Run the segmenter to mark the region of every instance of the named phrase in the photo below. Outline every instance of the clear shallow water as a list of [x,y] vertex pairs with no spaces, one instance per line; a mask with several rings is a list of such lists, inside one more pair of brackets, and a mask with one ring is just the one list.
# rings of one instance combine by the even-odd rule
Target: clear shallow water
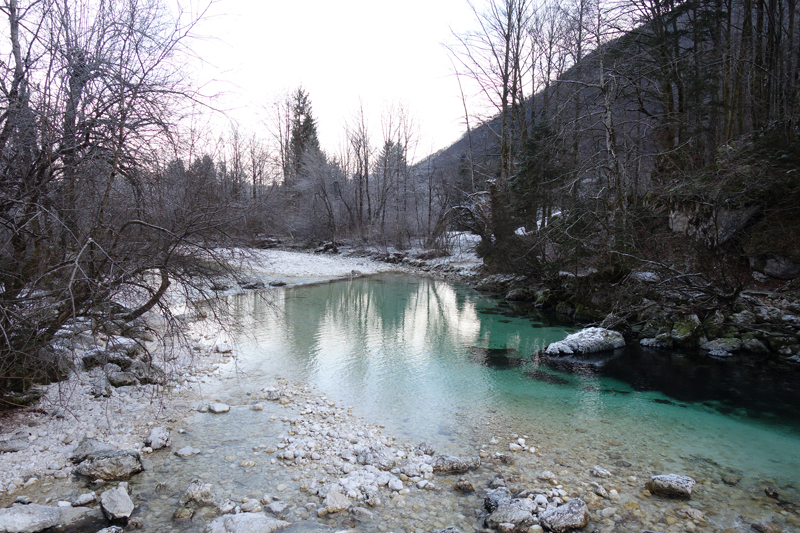
[[[762,362],[754,366],[692,361],[687,354],[621,351],[608,357],[551,362],[532,356],[549,343],[563,338],[575,328],[526,310],[441,281],[395,274],[262,293],[231,296],[227,312],[229,327],[222,333],[214,323],[195,323],[199,333],[234,342],[236,359],[222,366],[222,379],[202,380],[206,401],[221,400],[234,406],[225,416],[199,413],[183,423],[186,433],[173,433],[173,450],[190,444],[203,452],[187,460],[161,450],[148,457],[147,470],[132,480],[140,519],[146,531],[199,532],[214,516],[213,508],[200,509],[191,523],[171,520],[182,493],[194,477],[213,484],[219,498],[260,498],[265,491],[290,504],[287,520],[315,520],[339,530],[352,527],[347,515],[317,518],[314,509],[321,502],[302,491],[302,480],[326,475],[322,465],[291,466],[273,462],[263,447],[276,446],[292,427],[286,421],[300,413],[305,400],[285,405],[262,401],[261,390],[285,379],[306,385],[370,422],[384,426],[383,434],[413,444],[426,440],[441,452],[457,454],[508,452],[508,444],[522,434],[538,453],[517,452],[514,466],[491,460],[468,476],[478,491],[466,497],[450,489],[455,477],[436,478],[442,493],[417,490],[372,509],[376,519],[355,525],[366,533],[390,531],[416,533],[452,525],[467,533],[481,530],[482,493],[497,474],[519,488],[541,487],[538,474],[550,469],[570,493],[586,497],[588,481],[597,481],[620,491],[620,499],[592,503],[593,523],[602,533],[649,530],[676,533],[685,531],[746,532],[754,521],[777,519],[787,531],[800,524],[797,508],[765,497],[764,486],[776,487],[784,500],[797,503],[800,474],[800,434],[793,406],[798,405],[792,388],[797,376]],[[648,476],[673,472],[693,476],[698,482],[691,502],[674,502],[640,494]],[[677,513],[691,505],[704,511],[707,521],[696,526]],[[614,479],[599,480],[588,473],[596,463],[615,471]],[[594,512],[612,507],[620,509],[604,519]],[[722,482],[723,475],[741,479],[733,487]],[[250,411],[248,404],[264,402],[264,411]]]
[[[610,445],[644,462],[658,457],[660,465],[681,469],[688,462],[702,459],[739,473],[759,484],[763,479],[796,491],[795,480],[800,480],[800,434],[794,394],[789,386],[798,376],[774,371],[790,383],[779,390],[760,367],[689,363],[682,354],[626,352],[598,363],[530,361],[532,354],[576,329],[535,314],[517,316],[507,305],[439,280],[395,274],[383,275],[267,293],[237,295],[231,299],[231,321],[238,356],[235,368],[237,379],[226,381],[224,389],[209,390],[210,396],[236,401],[278,376],[310,384],[334,400],[353,406],[362,416],[386,426],[388,434],[412,440],[439,443],[459,452],[474,452],[474,436],[486,431],[488,421],[493,431],[506,427],[509,433],[528,434],[548,446],[566,449],[592,440],[599,447]],[[724,392],[741,387],[733,402]]]

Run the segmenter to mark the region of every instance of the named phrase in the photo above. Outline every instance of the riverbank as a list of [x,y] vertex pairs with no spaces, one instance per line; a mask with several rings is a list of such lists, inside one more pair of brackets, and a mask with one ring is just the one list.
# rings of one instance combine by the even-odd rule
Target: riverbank
[[[511,495],[533,502],[541,495],[534,513],[528,509],[529,531],[542,506],[578,496],[586,501],[591,515],[588,530],[679,531],[695,528],[717,531],[735,527],[727,510],[732,504],[746,520],[739,523],[747,530],[751,523],[773,518],[785,528],[793,526],[776,501],[768,498],[758,484],[772,482],[758,478],[735,479],[737,474],[714,462],[714,456],[676,461],[661,455],[663,435],[611,435],[601,431],[588,433],[578,422],[567,432],[528,413],[525,422],[471,406],[458,415],[453,428],[466,448],[456,450],[444,444],[435,446],[435,452],[481,457],[481,468],[453,475],[425,471],[435,455],[415,453],[420,442],[403,442],[396,434],[384,435],[380,419],[359,420],[358,409],[337,403],[305,385],[282,380],[250,389],[243,388],[237,397],[220,397],[208,391],[236,380],[237,346],[224,344],[217,336],[189,333],[190,353],[194,353],[197,373],[174,380],[175,394],[195,393],[191,419],[155,420],[172,431],[172,448],[147,454],[139,440],[147,470],[130,480],[136,507],[132,519],[147,531],[200,531],[223,511],[237,507],[297,523],[308,519],[336,530],[356,527],[362,531],[428,531],[451,524],[466,532],[482,529],[489,515],[483,504],[487,491],[506,485]],[[66,490],[45,477],[13,495],[44,503],[46,499],[70,501],[90,490],[100,493],[115,484],[92,485],[84,478],[64,479]],[[699,482],[691,501],[677,501],[646,493],[644,485],[652,474],[672,472],[690,475]],[[213,487],[213,504],[185,506],[179,502],[195,476]],[[331,512],[341,504],[320,489],[339,485],[349,507]],[[454,489],[463,475],[476,491],[466,496]],[[209,412],[208,405],[225,399],[230,409],[219,413]],[[366,488],[374,484],[380,503],[371,507]],[[188,447],[201,452],[182,459],[174,451]],[[143,427],[139,437],[143,441],[151,426]],[[364,448],[377,452],[369,459]]]

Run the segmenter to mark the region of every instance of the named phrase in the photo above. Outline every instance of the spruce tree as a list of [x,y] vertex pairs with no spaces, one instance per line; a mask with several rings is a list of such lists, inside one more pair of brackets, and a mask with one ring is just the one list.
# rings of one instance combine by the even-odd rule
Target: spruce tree
[[315,154],[319,152],[320,148],[317,133],[316,121],[313,117],[309,94],[300,86],[292,96],[292,113],[288,151],[287,166],[285,170],[286,185],[292,185],[296,183],[298,178],[302,173],[303,164],[308,154]]

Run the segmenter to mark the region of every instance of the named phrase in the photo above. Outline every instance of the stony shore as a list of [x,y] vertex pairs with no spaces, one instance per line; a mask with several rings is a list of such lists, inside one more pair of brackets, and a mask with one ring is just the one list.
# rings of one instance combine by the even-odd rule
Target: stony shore
[[[694,532],[699,531],[790,531],[800,527],[796,506],[753,489],[761,480],[748,484],[715,463],[699,461],[682,473],[697,482],[690,499],[657,494],[650,482],[653,475],[668,473],[657,457],[648,457],[646,450],[632,450],[622,442],[591,443],[566,449],[550,434],[518,434],[508,420],[497,418],[483,420],[473,439],[474,454],[457,457],[417,442],[403,442],[384,434],[378,421],[361,421],[350,407],[337,405],[316,390],[281,379],[254,392],[241,404],[225,405],[202,394],[204,383],[219,379],[221,365],[235,356],[230,347],[211,337],[194,336],[187,345],[159,351],[158,343],[146,340],[166,378],[159,384],[118,385],[106,396],[97,384],[122,369],[102,365],[72,374],[70,380],[50,385],[38,407],[4,414],[1,444],[13,446],[0,455],[0,498],[6,507],[16,500],[52,507],[86,504],[90,510],[101,506],[87,494],[103,495],[121,484],[73,475],[75,465],[69,458],[85,439],[98,440],[112,448],[140,453],[148,469],[130,480],[134,508],[127,527],[148,531],[266,531],[288,526],[287,531],[432,531],[453,526],[464,533],[486,530],[538,532],[545,530]],[[259,417],[264,429],[235,452],[224,442],[216,449],[191,447],[197,419],[236,425],[243,415]],[[155,451],[144,442],[154,427],[166,427],[176,443]],[[580,506],[575,499],[586,504],[573,526],[555,524],[548,513]],[[83,335],[82,356],[94,350],[113,348],[116,339],[89,339],[77,327],[73,334]],[[157,472],[171,472],[173,477],[156,483]],[[196,475],[205,471],[225,472],[205,479]],[[174,470],[176,451],[182,455],[179,473]],[[123,355],[133,361],[142,359],[130,350]],[[737,509],[735,521],[729,509]]]

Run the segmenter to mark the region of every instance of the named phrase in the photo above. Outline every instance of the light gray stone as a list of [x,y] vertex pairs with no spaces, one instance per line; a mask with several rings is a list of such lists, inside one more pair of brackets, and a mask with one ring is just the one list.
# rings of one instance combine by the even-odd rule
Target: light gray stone
[[196,448],[190,446],[186,446],[174,452],[178,456],[183,458],[187,458],[200,453],[200,450]]
[[230,406],[226,404],[217,402],[218,403],[213,403],[209,405],[209,412],[213,413],[218,414],[226,413],[230,411]]
[[563,533],[575,529],[579,529],[587,525],[590,519],[590,515],[587,504],[578,498],[573,498],[563,505],[546,511],[539,516],[540,523],[544,528],[557,533]]
[[568,336],[562,341],[551,343],[544,352],[548,355],[570,355],[576,353],[593,353],[621,348],[626,344],[621,333],[608,329],[596,327],[590,327],[582,330]]
[[0,442],[0,453],[10,453],[27,450],[30,446],[28,442],[23,440],[9,440]]
[[72,506],[77,507],[83,506],[87,505],[96,501],[98,499],[94,491],[89,493],[85,493],[79,496],[72,502]]
[[84,461],[81,462],[76,469],[76,473],[95,479],[102,479],[107,481],[122,480],[127,479],[131,476],[144,470],[139,453],[133,450],[125,451],[102,451],[89,454]]
[[673,474],[653,476],[646,486],[647,490],[654,494],[659,494],[672,497],[676,497],[690,499],[696,481],[690,477]]
[[145,440],[144,443],[152,449],[155,450],[171,446],[171,437],[169,431],[165,428],[161,426],[157,426],[152,428],[148,436]]
[[383,470],[389,470],[393,468],[395,464],[395,458],[390,448],[381,444],[376,444],[378,445],[367,447],[358,454],[358,460],[360,464],[370,465]]
[[338,489],[329,491],[324,501],[324,506],[328,514],[346,510],[351,506],[351,501]]
[[485,519],[485,523],[487,527],[498,529],[500,524],[513,524],[517,527],[524,527],[532,525],[538,522],[533,513],[537,508],[536,504],[533,500],[526,498],[512,499],[507,503],[501,505]]
[[282,513],[290,506],[286,502],[280,501],[276,501],[268,504],[267,509],[274,514],[278,515]]
[[242,503],[241,508],[242,512],[253,513],[262,511],[262,507],[258,500],[251,499],[246,502]]
[[190,483],[187,489],[180,499],[180,504],[185,506],[191,504],[195,506],[199,506],[214,505],[215,497],[212,490],[212,484],[204,483],[199,479],[193,479]]
[[112,445],[93,439],[83,439],[78,445],[73,452],[68,455],[69,459],[75,463],[79,463],[83,461],[91,454],[101,452],[118,451]]
[[472,457],[457,457],[445,454],[436,454],[431,463],[434,471],[446,474],[459,473],[463,473],[480,467],[481,463],[480,458],[476,456]]
[[506,487],[498,487],[498,488],[488,491],[484,498],[484,508],[491,513],[501,506],[510,503],[512,498],[509,489]]
[[22,505],[15,504],[12,507],[0,509],[0,532],[5,533],[34,533],[58,525],[61,517],[61,509],[54,507],[50,507],[36,504]]
[[274,519],[258,513],[240,513],[242,514],[226,515],[216,519],[205,527],[204,533],[271,533],[285,527],[289,526],[290,522]]
[[593,476],[603,478],[608,478],[612,477],[612,473],[607,470],[599,465],[595,465],[592,470],[591,473]]
[[134,509],[134,505],[128,493],[128,484],[122,481],[117,487],[107,490],[100,495],[100,503],[103,511],[110,520],[117,520],[126,519],[130,517]]

